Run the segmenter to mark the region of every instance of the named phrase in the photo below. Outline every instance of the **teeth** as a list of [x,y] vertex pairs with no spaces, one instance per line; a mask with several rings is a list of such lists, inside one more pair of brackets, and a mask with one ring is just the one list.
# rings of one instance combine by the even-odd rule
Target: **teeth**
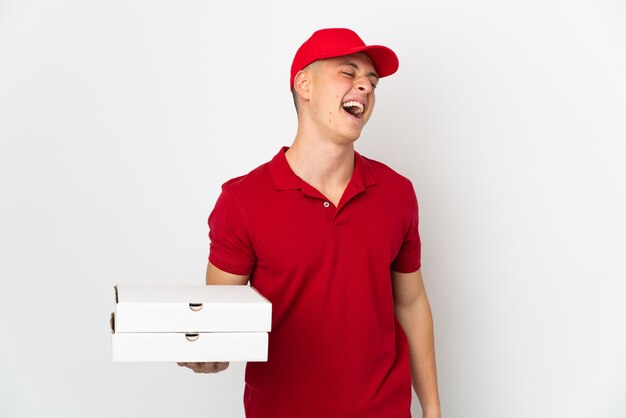
[[364,109],[364,106],[360,103],[356,101],[349,101],[342,104],[343,108],[356,107],[357,107],[358,110],[353,113],[356,114],[354,115],[363,113]]

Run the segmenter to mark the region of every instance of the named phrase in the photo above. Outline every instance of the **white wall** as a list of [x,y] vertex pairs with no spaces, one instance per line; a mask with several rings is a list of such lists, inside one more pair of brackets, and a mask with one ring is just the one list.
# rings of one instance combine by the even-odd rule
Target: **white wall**
[[623,418],[626,414],[626,256],[626,144],[626,5],[618,0],[436,1],[287,2],[131,1],[87,2],[83,1],[1,0],[0,5],[0,235],[2,295],[0,305],[0,417],[242,417],[243,365],[237,363],[220,375],[196,375],[171,364],[111,364],[107,317],[113,307],[112,285],[116,283],[202,283],[207,253],[206,219],[224,181],[266,161],[295,135],[295,117],[288,88],[289,65],[296,48],[318,27],[345,26],[355,28],[367,42],[389,45],[400,55],[400,72],[379,84],[377,109],[357,147],[361,153],[388,163],[413,180],[421,205],[424,273],[435,317],[440,384],[444,416],[469,418],[592,417]]

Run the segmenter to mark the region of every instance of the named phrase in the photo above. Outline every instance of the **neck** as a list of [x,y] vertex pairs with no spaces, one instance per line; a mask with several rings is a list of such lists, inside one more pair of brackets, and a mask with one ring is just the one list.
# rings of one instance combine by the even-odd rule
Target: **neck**
[[339,144],[328,141],[323,141],[304,136],[299,133],[290,148],[286,153],[288,163],[296,175],[328,197],[336,205],[350,180],[354,169],[354,148],[353,143]]

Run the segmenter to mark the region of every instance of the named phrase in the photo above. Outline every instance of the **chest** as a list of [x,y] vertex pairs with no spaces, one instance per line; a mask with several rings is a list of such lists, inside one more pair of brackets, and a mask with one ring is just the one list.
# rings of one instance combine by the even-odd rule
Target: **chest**
[[373,263],[390,265],[400,250],[409,222],[409,214],[376,190],[369,190],[354,197],[347,203],[338,207],[326,199],[304,195],[297,190],[278,193],[273,199],[261,202],[250,212],[256,218],[250,223],[255,226],[250,236],[256,255],[258,268],[281,269],[281,273],[318,269],[325,263]]

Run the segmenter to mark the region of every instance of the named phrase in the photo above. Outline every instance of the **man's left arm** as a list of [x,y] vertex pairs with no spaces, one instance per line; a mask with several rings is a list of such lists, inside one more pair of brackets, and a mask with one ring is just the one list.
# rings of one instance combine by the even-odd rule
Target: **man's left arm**
[[441,417],[438,389],[435,357],[434,338],[432,314],[422,279],[421,270],[411,273],[405,273],[391,272],[392,279],[395,314],[407,336],[410,354],[411,371],[413,387],[419,399],[422,409],[424,418],[437,418]]

